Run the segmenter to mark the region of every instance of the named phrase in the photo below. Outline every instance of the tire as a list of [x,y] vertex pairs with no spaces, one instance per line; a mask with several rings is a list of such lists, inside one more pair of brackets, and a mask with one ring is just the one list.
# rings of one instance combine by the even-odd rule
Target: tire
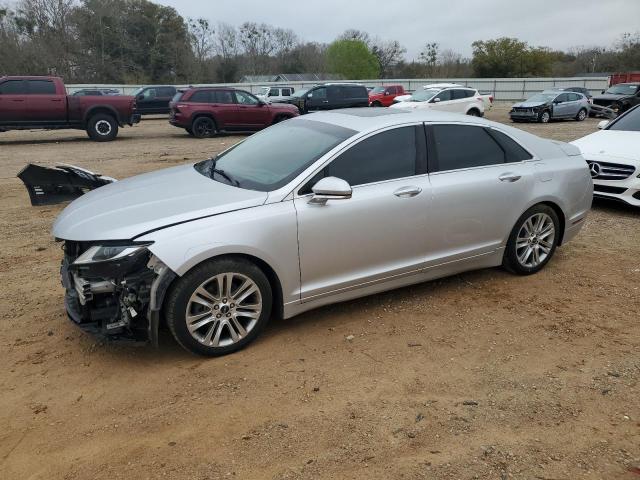
[[[272,303],[272,289],[266,276],[256,265],[246,260],[237,258],[224,258],[206,261],[194,268],[175,283],[169,292],[164,311],[168,326],[177,342],[184,348],[193,353],[206,356],[221,356],[237,351],[255,339],[265,327],[271,315]],[[188,315],[193,317],[190,328],[188,324]],[[247,291],[254,289],[248,296]]]
[[209,138],[213,136],[217,131],[217,127],[215,122],[212,118],[208,117],[199,117],[194,120],[191,129],[195,138]]
[[539,114],[538,118],[538,122],[541,123],[549,123],[549,122],[551,119],[551,115],[549,111],[547,110],[545,110]]
[[193,130],[189,127],[186,127],[185,130],[190,136],[194,136]]
[[87,125],[87,134],[92,140],[100,142],[105,142],[114,140],[118,133],[118,124],[115,118],[111,115],[103,113],[98,113],[89,118]]
[[503,259],[503,265],[507,270],[520,275],[528,275],[536,273],[542,269],[552,257],[560,239],[560,222],[556,213],[551,207],[542,204],[538,204],[530,208],[519,218],[511,232],[507,244]]
[[382,107],[382,105],[379,101],[375,101],[371,103],[371,107],[375,107],[377,108]]
[[476,117],[480,117],[480,111],[475,108],[471,108],[467,113],[467,115]]
[[575,117],[576,121],[583,121],[587,118],[588,114],[587,110],[583,108],[582,108]]

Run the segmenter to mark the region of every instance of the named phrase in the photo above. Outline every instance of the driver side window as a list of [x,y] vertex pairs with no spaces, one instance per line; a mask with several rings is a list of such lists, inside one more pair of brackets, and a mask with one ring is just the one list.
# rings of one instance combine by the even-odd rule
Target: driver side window
[[416,159],[417,155],[416,142],[416,129],[412,126],[408,126],[385,131],[368,138],[354,145],[331,162],[326,169],[326,176],[334,176],[345,180],[352,186],[354,186],[416,175]]
[[451,100],[451,90],[445,90],[436,95],[433,100],[434,102],[436,99],[440,99],[440,101],[447,101]]
[[327,98],[327,91],[326,87],[322,87],[311,91],[310,93],[312,93],[312,98],[318,100],[323,100]]
[[258,99],[249,94],[245,92],[241,91],[235,91],[236,100],[238,104],[243,105],[257,105],[258,103]]

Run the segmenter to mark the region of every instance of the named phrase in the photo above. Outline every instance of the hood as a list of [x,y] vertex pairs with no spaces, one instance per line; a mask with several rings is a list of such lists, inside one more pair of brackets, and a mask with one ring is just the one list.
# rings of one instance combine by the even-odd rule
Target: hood
[[532,108],[542,106],[547,104],[547,102],[529,102],[525,101],[525,102],[516,103],[511,107],[524,108]]
[[89,192],[68,205],[58,217],[53,226],[53,236],[65,240],[86,241],[131,239],[147,231],[186,221],[239,209],[261,205],[267,200],[267,193],[237,188],[208,178],[198,173],[192,165],[184,165],[137,176],[113,183]]
[[273,102],[269,104],[269,108],[270,108],[275,111],[280,111],[293,112],[298,113],[298,110],[296,106],[288,103],[288,102]]
[[615,163],[615,159],[640,161],[640,150],[637,145],[640,145],[640,132],[612,130],[603,130],[591,134],[576,140],[571,143],[579,148],[585,158],[595,159],[594,157],[604,161],[608,158]]
[[598,95],[593,97],[595,101],[596,100],[614,101],[626,98],[631,96],[633,95],[615,94],[601,94],[603,95]]

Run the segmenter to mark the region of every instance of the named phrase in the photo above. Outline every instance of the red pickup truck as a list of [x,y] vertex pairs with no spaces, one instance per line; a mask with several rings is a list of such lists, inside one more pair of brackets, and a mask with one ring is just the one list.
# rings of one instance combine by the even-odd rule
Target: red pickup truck
[[96,141],[111,141],[117,136],[119,127],[138,123],[141,116],[134,114],[135,98],[130,96],[68,96],[62,79],[58,77],[36,76],[0,77],[0,131],[27,129],[77,129],[86,130],[90,138]]
[[407,94],[402,85],[390,85],[388,86],[381,86],[373,88],[369,93],[369,104],[373,107],[387,107],[392,104],[395,97]]

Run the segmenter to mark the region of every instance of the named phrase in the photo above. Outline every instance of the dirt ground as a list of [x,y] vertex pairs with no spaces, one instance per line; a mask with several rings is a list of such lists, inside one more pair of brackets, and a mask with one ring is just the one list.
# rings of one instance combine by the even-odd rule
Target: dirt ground
[[[239,140],[238,136],[196,141],[159,118],[122,130],[117,140],[103,145],[89,141],[84,131],[0,132],[0,354],[0,478],[5,479],[407,479],[640,479],[640,212],[615,204],[597,202],[580,237],[560,249],[545,270],[531,277],[517,277],[498,269],[478,271],[317,310],[287,321],[274,321],[257,341],[241,352],[218,359],[199,358],[186,353],[165,332],[160,349],[104,344],[78,330],[64,315],[59,277],[60,246],[50,238],[50,225],[63,206],[33,208],[16,174],[28,161],[42,164],[71,163],[119,178],[204,158]],[[540,135],[568,141],[596,130],[597,119],[519,126]],[[488,118],[508,122],[505,107],[498,105]]]

